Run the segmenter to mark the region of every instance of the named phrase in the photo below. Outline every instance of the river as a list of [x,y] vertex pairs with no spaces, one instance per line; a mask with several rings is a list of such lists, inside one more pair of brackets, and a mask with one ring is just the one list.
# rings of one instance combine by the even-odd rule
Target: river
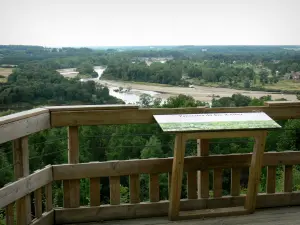
[[[107,80],[100,79],[102,75],[106,68],[101,66],[97,66],[93,69],[98,73],[98,77],[96,78],[80,79],[83,81],[92,80],[108,87],[110,95],[123,100],[127,104],[134,104],[138,103],[139,99],[142,94],[148,94],[154,98],[160,98],[164,101],[168,98],[172,96],[177,96],[180,94],[190,95],[197,100],[211,103],[214,94],[217,98],[226,97],[230,97],[234,94],[242,94],[254,98],[254,97],[259,98],[263,96],[271,95],[273,99],[277,99],[284,98],[290,101],[294,101],[297,100],[296,95],[286,94],[274,93],[259,91],[252,91],[238,90],[226,88],[207,87],[201,86],[194,86],[194,88],[185,87],[165,86],[161,86],[150,84],[141,84],[128,82]],[[120,93],[120,87],[124,89]]]

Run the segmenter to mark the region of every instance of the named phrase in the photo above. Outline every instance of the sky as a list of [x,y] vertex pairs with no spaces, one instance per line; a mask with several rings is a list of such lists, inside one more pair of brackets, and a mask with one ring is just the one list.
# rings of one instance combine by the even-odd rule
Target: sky
[[300,0],[11,0],[0,0],[0,44],[10,44],[37,45],[53,47],[66,46],[121,46],[164,45],[300,45]]

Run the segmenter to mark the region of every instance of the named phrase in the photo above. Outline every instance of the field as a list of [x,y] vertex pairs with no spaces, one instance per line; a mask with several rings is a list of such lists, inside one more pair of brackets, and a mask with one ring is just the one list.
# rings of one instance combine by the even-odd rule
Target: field
[[278,83],[270,85],[268,84],[267,83],[264,87],[267,89],[281,90],[294,91],[300,91],[300,82],[295,82],[291,80],[280,80]]
[[6,82],[7,81],[7,77],[12,73],[12,68],[0,68],[0,83]]

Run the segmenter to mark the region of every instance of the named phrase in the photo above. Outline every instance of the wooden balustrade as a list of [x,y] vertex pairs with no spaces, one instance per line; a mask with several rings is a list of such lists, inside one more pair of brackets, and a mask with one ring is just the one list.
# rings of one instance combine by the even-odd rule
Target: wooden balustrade
[[[6,224],[10,225],[16,222],[21,225],[34,224],[58,224],[97,221],[101,220],[159,216],[166,216],[168,212],[168,201],[160,200],[159,178],[160,174],[168,173],[169,181],[169,191],[173,158],[79,163],[79,156],[78,125],[130,124],[141,124],[154,123],[153,114],[193,113],[244,112],[263,111],[275,120],[300,118],[300,102],[267,102],[264,106],[256,107],[222,108],[205,108],[153,109],[141,109],[135,106],[67,106],[39,108],[7,116],[0,117],[0,143],[13,141],[15,182],[8,184],[0,190],[0,208],[5,208],[6,218]],[[184,211],[194,209],[242,206],[245,200],[245,195],[241,194],[240,186],[241,172],[243,168],[249,168],[252,154],[208,155],[208,143],[206,139],[198,140],[197,156],[185,157],[184,168],[187,180],[187,199],[181,199],[180,210]],[[260,193],[257,197],[256,208],[296,205],[300,203],[300,192],[293,192],[293,166],[300,163],[300,152],[287,151],[285,152],[268,152],[264,154],[263,165],[267,170],[266,193]],[[69,135],[68,164],[48,166],[29,175],[28,152],[28,135],[53,127],[60,127],[67,126]],[[52,181],[63,181],[64,199],[64,208],[54,208],[52,198]],[[90,206],[80,206],[80,181],[84,178],[90,178]],[[127,176],[129,180],[130,204],[121,204],[120,199],[120,176]],[[100,186],[100,177],[109,177],[110,205],[101,205]],[[149,202],[141,202],[140,195],[140,174],[149,174]],[[284,165],[284,189],[282,193],[276,193],[276,167]],[[229,196],[223,196],[223,169],[231,169],[231,187]],[[209,170],[213,173],[212,196],[210,196],[209,183]],[[31,212],[30,196],[33,192],[34,212]],[[44,195],[46,202],[42,201]],[[192,133],[189,138],[194,138]],[[34,213],[35,219],[31,218]]]

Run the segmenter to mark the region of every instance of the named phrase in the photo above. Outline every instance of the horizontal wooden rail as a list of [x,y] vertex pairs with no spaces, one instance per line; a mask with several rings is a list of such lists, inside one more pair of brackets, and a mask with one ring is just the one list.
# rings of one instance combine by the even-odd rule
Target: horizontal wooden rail
[[[79,223],[96,222],[104,220],[129,219],[164,216],[167,216],[169,201],[159,201],[161,202],[156,202],[137,204],[125,204],[113,206],[109,205],[104,205],[96,207],[84,207],[68,209],[59,208],[55,209],[55,224]],[[183,200],[182,198],[180,206],[182,211],[185,211],[197,209],[210,209],[241,206],[244,204],[245,196],[228,196],[220,198]],[[258,194],[256,207],[261,208],[300,205],[300,192],[294,192],[292,193]]]
[[198,108],[153,108],[149,109],[129,108],[121,108],[117,111],[116,108],[107,108],[100,110],[96,109],[84,108],[81,110],[78,108],[74,110],[70,108],[65,108],[65,110],[51,110],[51,123],[52,127],[67,126],[94,125],[125,124],[145,124],[156,123],[152,115],[167,114],[175,114],[212,113],[222,113],[226,112],[229,113],[263,111],[275,120],[290,119],[296,119],[300,118],[300,105],[286,104],[280,104],[280,107],[259,106],[257,107],[235,107],[213,108],[200,107]]
[[[119,161],[95,162],[76,164],[71,164],[53,165],[53,180],[63,180],[74,179],[91,178],[117,176],[133,175],[137,173],[142,174],[169,173],[172,169],[172,164],[173,158],[161,158],[157,159],[149,159],[127,160]],[[209,156],[191,157],[186,157],[185,160],[184,171],[192,171],[214,169],[238,168],[249,167],[252,153],[246,154],[213,155]],[[292,151],[286,151],[284,152],[268,152],[264,154],[263,166],[289,165],[293,165],[300,164],[300,152]]]
[[50,128],[50,114],[48,109],[36,108],[38,109],[34,109],[1,117],[0,118],[0,144],[5,142],[14,140],[28,135],[34,133]]
[[8,205],[38,189],[44,186],[53,181],[52,167],[50,166],[47,167],[32,174],[26,177],[20,179],[12,183],[11,183],[0,189],[0,208],[2,208]]

